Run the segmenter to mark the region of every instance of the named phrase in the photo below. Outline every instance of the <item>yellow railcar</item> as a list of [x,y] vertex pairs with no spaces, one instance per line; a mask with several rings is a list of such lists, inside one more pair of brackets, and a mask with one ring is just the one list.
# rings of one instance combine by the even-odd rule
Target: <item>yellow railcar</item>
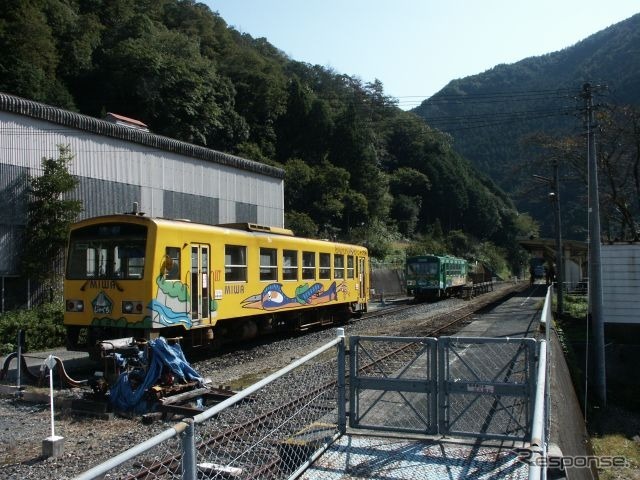
[[266,332],[306,328],[312,325],[343,322],[366,311],[369,298],[368,251],[361,246],[295,237],[290,230],[249,224],[211,226],[184,221],[155,218],[133,214],[121,214],[87,219],[74,224],[70,232],[64,288],[65,316],[69,350],[89,350],[99,341],[120,338],[182,337],[186,347],[253,337]]

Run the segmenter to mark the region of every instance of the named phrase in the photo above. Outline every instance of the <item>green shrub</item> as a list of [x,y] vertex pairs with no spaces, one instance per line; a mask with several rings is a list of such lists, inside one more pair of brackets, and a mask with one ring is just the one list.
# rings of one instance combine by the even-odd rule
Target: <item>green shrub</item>
[[563,314],[579,322],[584,321],[588,313],[588,300],[586,295],[573,295],[565,294],[563,298],[564,299],[563,306]]
[[35,351],[63,346],[65,342],[65,330],[63,324],[63,306],[58,303],[48,303],[29,310],[15,310],[0,315],[0,354],[7,354],[17,350],[17,336],[20,329],[25,330],[25,342],[27,351]]

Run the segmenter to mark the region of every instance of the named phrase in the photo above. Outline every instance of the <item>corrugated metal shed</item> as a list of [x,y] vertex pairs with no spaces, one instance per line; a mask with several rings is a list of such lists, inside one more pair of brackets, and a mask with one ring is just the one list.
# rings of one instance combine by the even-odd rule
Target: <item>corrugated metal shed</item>
[[40,175],[42,158],[59,158],[59,145],[68,145],[74,157],[69,170],[80,182],[71,196],[83,201],[84,211],[80,218],[130,211],[134,202],[138,203],[141,211],[156,217],[183,218],[208,224],[245,222],[284,227],[284,170],[274,167],[127,126],[61,109],[0,92],[0,244],[4,247],[0,254],[0,275],[17,275],[15,239],[19,238],[26,219],[26,199],[24,195],[28,175]]
[[[133,129],[111,122],[68,111],[0,92],[0,111],[13,113],[23,116],[45,121],[74,129],[94,133],[100,136],[109,137],[150,147],[167,152],[174,152],[189,157],[202,159],[239,169],[274,177],[280,179],[284,178],[283,170],[239,157],[151,133],[138,129]],[[65,130],[58,127],[57,131]]]
[[616,244],[603,244],[601,248],[601,258],[603,293],[604,323],[640,324],[640,243],[618,243]]

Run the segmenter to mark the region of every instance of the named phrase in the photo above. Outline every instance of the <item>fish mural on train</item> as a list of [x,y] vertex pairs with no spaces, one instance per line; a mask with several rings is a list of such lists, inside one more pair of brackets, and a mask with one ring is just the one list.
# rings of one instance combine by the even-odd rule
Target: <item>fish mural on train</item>
[[338,284],[334,281],[326,291],[322,283],[315,283],[310,286],[306,283],[295,288],[294,296],[289,296],[285,294],[281,283],[273,283],[266,286],[261,293],[249,297],[242,301],[243,308],[251,308],[271,311],[298,307],[302,305],[317,305],[338,300],[338,293],[342,292],[345,296],[348,292],[348,288],[345,282]]

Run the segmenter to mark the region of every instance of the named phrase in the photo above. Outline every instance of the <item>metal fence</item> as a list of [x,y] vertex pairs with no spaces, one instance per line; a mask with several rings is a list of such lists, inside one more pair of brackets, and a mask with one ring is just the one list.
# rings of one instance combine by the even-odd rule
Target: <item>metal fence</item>
[[344,379],[344,336],[341,332],[336,339],[301,359],[219,404],[178,424],[147,441],[80,475],[77,479],[111,478],[214,479],[238,478],[283,479],[292,478],[346,429],[344,408],[345,402],[345,387],[338,379]]
[[529,480],[547,479],[547,470],[545,466],[548,456],[548,447],[549,443],[551,394],[550,389],[550,371],[551,367],[550,356],[550,332],[553,326],[552,307],[552,300],[554,292],[553,286],[548,286],[540,320],[541,326],[544,330],[545,340],[540,342],[537,371],[537,385],[534,397],[534,409],[532,421],[532,429],[530,441],[530,459]]
[[454,436],[469,436],[482,439],[526,440],[530,434],[536,378],[535,367],[537,344],[533,338],[458,338],[449,337],[439,339],[440,434]]
[[431,434],[438,433],[449,436],[525,441],[530,434],[536,378],[535,371],[537,344],[532,338],[469,338],[457,337],[425,338],[367,337],[351,336],[350,341],[350,427],[385,431]]
[[350,395],[349,426],[355,428],[366,428],[374,430],[428,434],[437,432],[437,364],[436,360],[437,340],[433,338],[363,337],[353,335],[350,339],[350,375],[349,379]]
[[[547,340],[444,337],[439,338],[350,337],[349,372],[347,376],[344,331],[339,328],[337,338],[301,359],[219,404],[175,426],[110,460],[80,475],[77,479],[111,478],[216,479],[295,479],[337,439],[346,432],[347,416],[350,427],[401,432],[530,441],[530,479],[546,478],[546,469],[542,468],[548,440],[548,324]],[[550,323],[550,287],[541,319]]]

